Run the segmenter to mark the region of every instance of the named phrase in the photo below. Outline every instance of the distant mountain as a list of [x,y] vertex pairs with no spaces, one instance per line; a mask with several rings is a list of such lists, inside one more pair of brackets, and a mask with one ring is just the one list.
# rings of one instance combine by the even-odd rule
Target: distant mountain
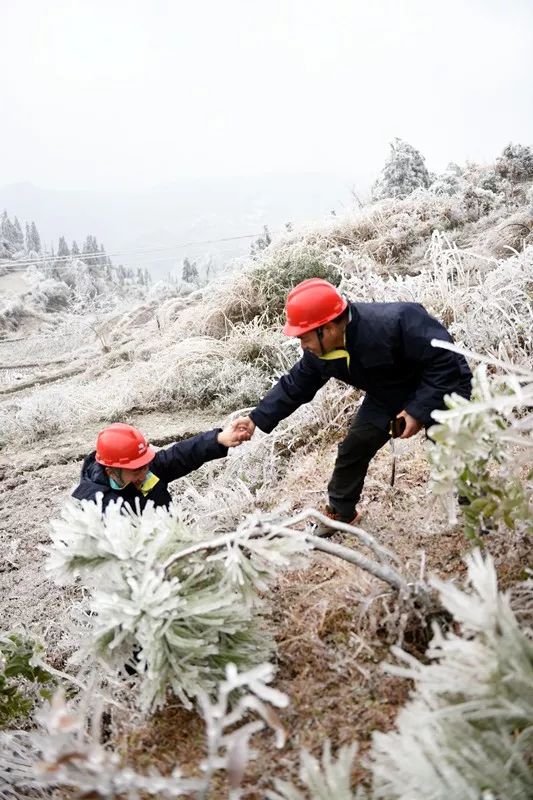
[[114,262],[133,267],[148,267],[155,278],[175,270],[186,255],[198,258],[210,254],[218,262],[249,252],[250,240],[180,248],[172,246],[184,243],[259,233],[265,224],[275,231],[289,221],[295,224],[329,214],[334,208],[338,211],[352,204],[351,189],[355,182],[358,191],[365,191],[369,183],[330,175],[303,174],[229,178],[189,178],[140,191],[82,191],[45,189],[28,183],[12,184],[0,188],[0,208],[23,219],[37,219],[44,244],[56,241],[60,235],[80,241],[87,230],[93,231],[109,253],[139,249],[174,248],[165,252],[113,257]]

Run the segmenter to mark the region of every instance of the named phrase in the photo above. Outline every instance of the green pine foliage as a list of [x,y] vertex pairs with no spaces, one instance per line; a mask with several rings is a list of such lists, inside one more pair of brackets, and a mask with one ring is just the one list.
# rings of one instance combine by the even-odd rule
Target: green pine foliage
[[53,684],[53,677],[38,664],[33,661],[38,649],[34,641],[17,633],[0,635],[0,728],[4,728],[8,724],[22,720],[30,715],[37,700],[50,696],[50,689]]
[[492,375],[488,373],[486,363],[475,369],[472,400],[468,401],[455,395],[447,399],[448,410],[435,412],[434,417],[438,424],[431,429],[431,436],[438,445],[430,453],[434,491],[439,494],[456,492],[469,501],[463,507],[465,533],[472,538],[492,528],[501,527],[527,535],[533,534],[533,471],[531,467],[533,451],[533,415],[530,410],[533,403],[533,373],[526,368],[513,367],[491,359],[484,359],[493,369]]

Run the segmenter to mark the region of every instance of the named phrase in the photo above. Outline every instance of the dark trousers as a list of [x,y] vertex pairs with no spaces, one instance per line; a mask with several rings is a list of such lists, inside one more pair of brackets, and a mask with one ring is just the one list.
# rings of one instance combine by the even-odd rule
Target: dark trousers
[[390,438],[389,433],[384,431],[372,424],[359,419],[357,414],[349,427],[348,433],[344,440],[340,443],[332,477],[328,485],[329,504],[332,509],[340,515],[350,520],[354,517],[356,505],[361,494],[369,463],[376,453]]

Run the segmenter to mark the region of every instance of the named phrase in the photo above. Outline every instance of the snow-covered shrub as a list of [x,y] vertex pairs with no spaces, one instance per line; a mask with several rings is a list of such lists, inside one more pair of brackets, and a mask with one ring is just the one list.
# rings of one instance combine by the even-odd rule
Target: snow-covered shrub
[[224,340],[205,337],[190,337],[172,344],[168,348],[152,354],[149,361],[131,366],[127,372],[128,386],[128,398],[125,402],[125,411],[134,406],[151,407],[176,407],[191,409],[210,407],[219,414],[255,404],[271,385],[275,376],[284,372],[296,360],[296,352],[279,332],[269,330],[256,321],[247,325],[228,326],[228,336]]
[[46,278],[36,282],[31,294],[32,305],[40,311],[48,313],[58,312],[68,308],[72,299],[71,291],[66,283],[50,278]]
[[335,265],[323,258],[320,249],[310,242],[299,245],[295,242],[290,249],[282,246],[278,247],[270,247],[259,264],[250,275],[252,284],[262,299],[264,320],[278,324],[283,314],[288,293],[294,286],[307,279],[316,277],[325,279],[337,286],[340,281],[340,274]]
[[18,328],[22,320],[31,314],[31,313],[24,301],[18,298],[14,299],[8,296],[0,297],[0,333],[5,334]]
[[457,164],[451,162],[443,173],[437,176],[435,180],[429,185],[429,191],[437,195],[446,195],[451,196],[458,193],[464,184],[464,180],[462,179],[463,171]]
[[345,271],[341,288],[351,299],[359,301],[398,301],[419,302],[448,327],[451,333],[466,347],[473,350],[482,350],[496,356],[501,352],[518,362],[530,360],[533,349],[533,311],[530,299],[530,288],[533,282],[533,247],[526,247],[523,252],[505,260],[489,259],[471,252],[461,250],[436,231],[427,252],[428,263],[418,275],[390,275],[386,277],[377,274],[364,262],[354,262],[352,271]]
[[[467,558],[470,591],[462,591],[453,584],[434,580],[443,604],[453,616],[457,625],[446,633],[436,629],[424,663],[394,647],[394,653],[407,667],[389,666],[386,671],[414,680],[415,688],[410,701],[397,718],[395,732],[374,734],[371,761],[373,780],[372,800],[411,800],[415,798],[446,800],[453,798],[520,800],[533,796],[533,772],[531,768],[533,737],[533,642],[530,628],[521,629],[512,610],[508,596],[499,592],[493,560],[476,552]],[[533,595],[533,584],[529,581],[529,593]]]
[[476,221],[481,217],[489,214],[502,199],[490,189],[485,188],[468,186],[462,193],[462,201],[465,211],[465,216],[468,221]]
[[148,709],[165,702],[167,691],[171,690],[186,705],[201,692],[211,693],[230,662],[244,669],[262,663],[272,652],[272,643],[261,622],[258,591],[266,589],[268,576],[289,563],[291,558],[307,549],[304,539],[267,536],[253,537],[250,528],[239,531],[221,548],[206,542],[201,521],[195,526],[187,525],[178,506],[170,510],[148,506],[141,516],[122,512],[120,503],[110,505],[103,515],[99,504],[84,502],[66,504],[60,519],[53,521],[47,570],[59,583],[72,583],[78,576],[90,594],[90,616],[80,614],[80,650],[77,661],[91,660],[98,654],[116,671],[129,661],[138,673],[141,707]]
[[5,728],[7,723],[11,724],[15,721],[21,722],[29,715],[38,700],[51,695],[50,687],[53,683],[52,676],[38,663],[37,655],[41,647],[24,633],[0,633],[0,728]]
[[448,410],[434,412],[433,416],[438,424],[431,429],[431,435],[438,444],[430,453],[434,490],[438,493],[449,493],[455,490],[470,500],[470,504],[463,507],[466,533],[475,537],[481,527],[500,525],[521,532],[533,533],[533,472],[531,468],[533,452],[533,372],[525,368],[519,369],[484,358],[494,368],[499,367],[498,373],[489,375],[485,364],[479,365],[474,374],[472,401],[453,395],[447,401]]
[[99,397],[94,395],[87,386],[73,384],[66,390],[52,386],[37,390],[18,399],[8,398],[0,407],[0,446],[12,441],[22,444],[34,442],[42,438],[51,436],[85,423],[94,418],[98,419],[103,408]]

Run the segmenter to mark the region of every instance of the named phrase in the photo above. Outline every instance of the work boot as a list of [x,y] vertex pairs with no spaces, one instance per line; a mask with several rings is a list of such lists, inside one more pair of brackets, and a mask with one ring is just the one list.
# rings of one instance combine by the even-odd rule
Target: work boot
[[[323,511],[324,515],[333,520],[336,521],[351,525],[357,525],[361,519],[362,513],[355,510],[353,517],[345,517],[338,513],[330,506],[326,505]],[[313,535],[319,536],[325,538],[330,538],[333,534],[337,532],[333,527],[329,527],[322,523],[318,522],[313,531]]]

